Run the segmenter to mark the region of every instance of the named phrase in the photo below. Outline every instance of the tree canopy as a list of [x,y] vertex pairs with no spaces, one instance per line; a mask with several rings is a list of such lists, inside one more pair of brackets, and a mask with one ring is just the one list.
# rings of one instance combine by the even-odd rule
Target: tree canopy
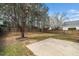
[[40,29],[42,30],[49,24],[45,23],[49,20],[47,19],[48,17],[48,13],[47,15],[48,9],[48,8],[45,4],[37,3],[11,3],[13,4],[9,3],[3,3],[5,4],[0,4],[0,13],[2,16],[0,17],[3,17],[7,23],[7,27],[9,30],[13,27],[14,27],[20,30],[20,31],[22,35],[23,38],[24,36],[25,27],[26,29],[28,27],[31,31],[33,26],[34,28],[35,26]]

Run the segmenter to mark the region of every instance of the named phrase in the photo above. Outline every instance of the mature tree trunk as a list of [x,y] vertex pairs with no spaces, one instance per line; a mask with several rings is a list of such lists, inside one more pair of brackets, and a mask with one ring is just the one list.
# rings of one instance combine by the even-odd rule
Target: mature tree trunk
[[20,29],[21,37],[22,38],[24,38],[24,29],[21,25],[19,28]]
[[21,38],[24,38],[25,37],[24,34],[25,31],[24,24],[23,22],[22,25],[18,25],[18,29],[19,29],[21,34]]
[[24,37],[25,27],[25,23],[26,22],[22,21],[21,32],[21,37],[24,38],[25,36]]
[[22,27],[21,33],[21,37],[24,38],[24,28]]

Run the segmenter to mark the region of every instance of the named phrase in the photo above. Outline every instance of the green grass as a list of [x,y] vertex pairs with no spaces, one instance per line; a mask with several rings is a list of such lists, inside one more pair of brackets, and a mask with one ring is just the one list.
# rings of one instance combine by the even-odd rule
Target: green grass
[[75,43],[76,40],[74,39],[76,38],[69,34],[51,34],[51,36],[49,32],[46,36],[38,36],[32,37],[29,39],[34,39],[39,41],[42,40],[49,38],[53,38],[65,40],[74,41]]
[[29,49],[22,45],[24,44],[20,43],[16,43],[14,44],[13,44],[0,48],[0,55],[7,56],[23,56],[34,55]]
[[[24,45],[28,45],[26,44],[25,44],[21,41],[17,41],[9,45],[0,45],[0,55],[5,56],[30,56],[28,55],[32,56],[30,55],[34,56],[35,55],[31,52],[33,51],[31,51]],[[64,40],[75,41],[75,37],[78,35],[69,34],[65,34],[59,33],[56,34],[52,33],[36,33],[35,32],[36,36],[34,36],[33,37],[34,33],[30,34],[33,35],[31,36],[29,35],[28,39],[30,39],[32,42],[32,40],[39,41],[49,38],[54,38]],[[26,42],[30,43],[28,41]],[[5,43],[4,42],[4,44],[5,44]]]
[[58,36],[52,36],[53,38],[65,40],[74,41],[76,40],[72,37],[70,36],[72,35],[64,34],[66,35],[60,34],[56,35]]

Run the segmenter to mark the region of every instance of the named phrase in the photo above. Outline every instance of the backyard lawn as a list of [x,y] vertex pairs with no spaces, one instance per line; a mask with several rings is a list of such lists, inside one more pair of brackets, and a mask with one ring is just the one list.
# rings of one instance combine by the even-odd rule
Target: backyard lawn
[[[59,39],[72,41],[76,42],[76,40],[77,42],[76,37],[79,36],[79,34],[75,34],[71,33],[73,34],[61,33],[45,33],[35,32],[31,32],[25,33],[25,36],[28,37],[20,40],[21,39],[17,39],[20,37],[20,33],[16,32],[12,32],[10,33],[9,33],[4,36],[0,38],[0,55],[4,55],[17,56],[17,55],[22,56],[20,55],[24,56],[27,55],[27,56],[31,55],[35,55],[31,52],[33,51],[30,51],[27,47],[26,49],[26,45],[39,41],[49,38],[54,38]],[[79,39],[78,37],[77,39]]]

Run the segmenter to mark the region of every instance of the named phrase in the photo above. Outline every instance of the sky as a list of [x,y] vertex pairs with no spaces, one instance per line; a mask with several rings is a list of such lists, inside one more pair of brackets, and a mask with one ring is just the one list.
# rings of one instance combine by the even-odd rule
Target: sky
[[75,20],[79,20],[79,3],[46,3],[46,6],[49,8],[48,13],[51,17],[52,14],[59,13],[66,13],[67,15],[65,16],[69,17],[70,20],[74,21]]

